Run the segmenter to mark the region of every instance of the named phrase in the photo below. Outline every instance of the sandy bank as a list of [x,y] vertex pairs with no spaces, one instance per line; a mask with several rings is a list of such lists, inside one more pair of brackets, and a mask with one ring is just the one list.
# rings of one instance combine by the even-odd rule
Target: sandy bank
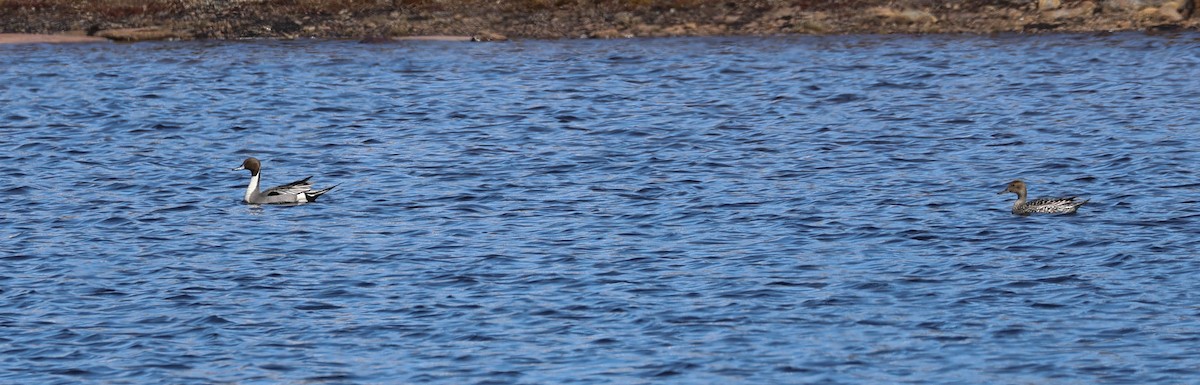
[[85,43],[106,42],[109,40],[104,38],[84,35],[46,34],[24,34],[0,33],[0,44],[24,44],[47,43]]

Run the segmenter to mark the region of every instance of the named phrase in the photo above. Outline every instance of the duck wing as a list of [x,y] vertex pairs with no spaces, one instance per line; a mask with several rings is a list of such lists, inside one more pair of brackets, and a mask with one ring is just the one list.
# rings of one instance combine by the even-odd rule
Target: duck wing
[[1075,203],[1076,197],[1071,197],[1038,198],[1027,202],[1026,201],[1026,205],[1033,206],[1059,206],[1070,205]]
[[263,196],[288,195],[294,195],[308,191],[312,189],[310,180],[312,176],[310,176],[303,179],[299,180],[283,185],[273,187],[262,192]]
[[1025,203],[1019,210],[1024,213],[1049,213],[1053,214],[1074,213],[1079,207],[1088,202],[1089,200],[1077,201],[1075,197],[1063,197],[1061,198],[1040,198]]

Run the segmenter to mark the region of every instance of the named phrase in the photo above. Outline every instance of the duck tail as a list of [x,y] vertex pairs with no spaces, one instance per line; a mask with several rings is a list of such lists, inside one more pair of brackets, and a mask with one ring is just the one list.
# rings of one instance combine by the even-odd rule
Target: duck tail
[[1090,198],[1082,201],[1076,202],[1072,204],[1069,208],[1068,214],[1069,213],[1076,213],[1079,208],[1090,201]]
[[339,186],[340,184],[318,190],[313,191],[309,191],[304,193],[307,201],[312,202],[316,201],[318,197],[322,195]]

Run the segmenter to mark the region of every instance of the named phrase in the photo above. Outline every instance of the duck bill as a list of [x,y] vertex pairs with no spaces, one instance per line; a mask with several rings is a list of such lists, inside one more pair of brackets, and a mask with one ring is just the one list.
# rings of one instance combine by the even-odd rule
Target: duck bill
[[233,168],[232,171],[236,171],[243,170],[246,168],[243,166],[238,166],[240,167]]
[[997,195],[999,195],[1004,194],[1010,192],[1008,191],[1010,190],[1006,189],[1004,190],[1003,190],[997,193]]

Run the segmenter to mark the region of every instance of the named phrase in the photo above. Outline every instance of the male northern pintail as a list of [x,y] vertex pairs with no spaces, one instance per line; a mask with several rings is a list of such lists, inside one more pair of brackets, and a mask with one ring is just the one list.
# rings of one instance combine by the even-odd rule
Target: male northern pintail
[[333,189],[337,185],[319,190],[312,190],[311,183],[308,181],[312,176],[287,184],[271,188],[264,191],[259,190],[261,174],[260,173],[261,165],[259,160],[253,157],[249,157],[238,167],[232,170],[249,170],[251,174],[251,179],[244,196],[244,202],[254,204],[280,204],[313,202],[320,196]]
[[1071,213],[1075,213],[1079,207],[1088,202],[1090,200],[1077,201],[1075,197],[1051,198],[1040,198],[1027,201],[1027,191],[1025,182],[1018,180],[1014,180],[1008,184],[1006,189],[997,194],[1012,193],[1016,193],[1018,197],[1012,208],[1012,213],[1019,215],[1027,215],[1035,213],[1048,213],[1052,214]]

